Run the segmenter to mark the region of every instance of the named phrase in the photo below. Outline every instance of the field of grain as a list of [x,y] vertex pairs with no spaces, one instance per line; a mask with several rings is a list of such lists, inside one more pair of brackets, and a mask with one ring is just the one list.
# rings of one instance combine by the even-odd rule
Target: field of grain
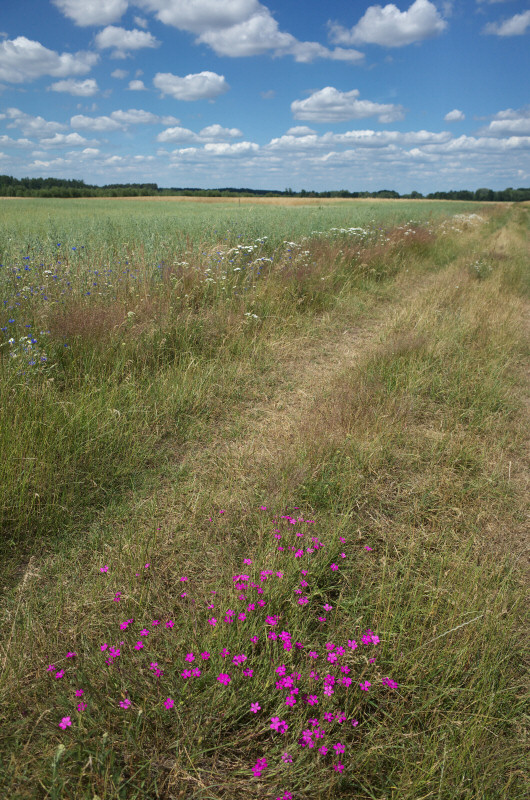
[[7,798],[255,800],[521,798],[525,796],[524,714],[529,692],[524,668],[527,570],[528,410],[528,206],[428,201],[206,202],[150,198],[129,200],[0,200],[0,555],[2,559],[0,643],[0,789]]

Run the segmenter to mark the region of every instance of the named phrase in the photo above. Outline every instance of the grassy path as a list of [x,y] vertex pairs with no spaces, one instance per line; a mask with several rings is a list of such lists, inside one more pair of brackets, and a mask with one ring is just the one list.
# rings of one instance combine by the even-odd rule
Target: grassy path
[[[83,798],[275,798],[291,792],[297,798],[518,798],[524,797],[524,763],[520,745],[526,691],[522,669],[523,569],[526,549],[525,500],[528,473],[523,320],[529,309],[524,294],[527,277],[527,209],[518,209],[480,245],[482,266],[473,269],[468,252],[477,252],[479,232],[463,234],[457,256],[436,269],[426,260],[368,295],[346,294],[332,311],[320,314],[306,327],[255,340],[254,351],[229,374],[241,396],[170,457],[152,485],[131,493],[124,503],[108,507],[81,542],[30,563],[21,584],[6,598],[0,659],[4,738],[0,743],[0,776],[10,797]],[[313,596],[336,606],[327,636],[337,642],[371,626],[382,637],[381,674],[400,677],[395,700],[379,695],[348,707],[361,721],[359,737],[348,745],[344,774],[316,766],[303,749],[288,774],[284,763],[270,784],[250,777],[249,766],[262,753],[263,736],[248,718],[248,706],[259,696],[256,688],[216,699],[215,689],[188,690],[171,722],[137,699],[141,711],[125,723],[103,705],[70,739],[56,726],[66,702],[61,682],[46,682],[46,667],[67,647],[85,660],[75,680],[96,685],[107,699],[113,687],[137,696],[146,679],[121,673],[104,685],[93,652],[119,618],[179,617],[178,646],[206,635],[198,616],[185,607],[175,575],[186,576],[197,604],[212,590],[230,583],[246,557],[267,566],[278,558],[260,505],[272,509],[275,519],[293,509],[317,521],[319,536],[336,560],[342,547],[348,556],[337,580],[309,563]],[[317,631],[283,589],[273,589],[269,601],[303,642]],[[159,644],[158,660],[170,675],[176,646]],[[215,640],[235,652],[241,645],[232,629]],[[298,563],[283,568],[293,588],[299,578]],[[143,562],[149,563],[149,577],[134,578]],[[103,590],[100,568],[110,564]],[[359,675],[370,676],[367,658]],[[112,595],[122,593],[119,612]],[[273,684],[259,698],[263,706]],[[265,355],[269,369],[258,372]]]

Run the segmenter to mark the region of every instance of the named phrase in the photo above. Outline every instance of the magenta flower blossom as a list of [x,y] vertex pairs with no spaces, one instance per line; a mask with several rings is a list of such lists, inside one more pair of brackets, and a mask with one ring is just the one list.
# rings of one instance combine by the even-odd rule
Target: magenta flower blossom
[[336,571],[338,569],[338,565],[334,563],[332,564],[331,565],[331,569],[332,571]]
[[231,681],[231,679],[229,675],[225,673],[220,673],[217,679],[221,684],[228,685]]
[[76,657],[76,653],[74,652],[68,652],[66,656],[67,658],[71,658]]
[[47,671],[49,672],[54,670],[55,669],[55,665],[54,664],[50,664],[49,666],[48,664]]
[[75,696],[78,697],[82,696],[84,694],[84,690],[80,689],[79,689],[75,691]]
[[353,727],[357,727],[358,725],[359,724],[357,719],[353,719],[351,723]]
[[139,650],[143,648],[144,646],[143,642],[139,641],[138,641],[134,647],[135,650]]
[[108,565],[106,565],[101,568],[100,567],[100,572],[105,573],[108,571]]
[[252,677],[253,673],[253,669],[246,669],[243,671],[243,675],[244,675],[247,677]]
[[262,758],[257,761],[255,766],[251,769],[255,777],[259,777],[261,774],[268,766],[266,758]]
[[55,674],[55,678],[57,679],[61,679],[64,675],[65,674],[64,670],[60,670]]
[[119,703],[120,707],[125,708],[123,709],[128,709],[132,702],[130,699],[127,698]]
[[142,636],[148,636],[150,632],[149,631],[149,630],[144,628],[144,629],[141,630],[139,635]]
[[334,770],[338,772],[342,772],[344,770],[344,766],[343,764],[339,762],[338,764],[334,765]]
[[63,718],[59,724],[59,728],[60,726],[64,731],[68,727],[72,725],[72,723],[71,718],[68,716]]
[[382,683],[390,688],[394,688],[392,689],[398,688],[398,684],[396,682],[389,678],[382,678]]
[[348,640],[348,647],[349,647],[354,650],[355,649],[358,647],[357,642],[354,640]]
[[174,626],[174,622],[172,620],[168,620],[170,621],[166,622],[166,628],[172,628]]
[[360,683],[359,685],[362,691],[368,691],[370,686],[371,686],[371,683],[367,681],[363,682],[365,683]]
[[333,749],[334,749],[336,753],[344,753],[345,751],[345,746],[340,742],[339,742],[334,745],[333,744]]
[[326,755],[328,752],[328,748],[324,745],[319,748],[319,752],[323,755]]
[[261,706],[257,703],[252,703],[250,709],[250,711],[253,713],[257,713],[260,709],[261,711]]
[[185,661],[190,662],[194,661],[195,657],[193,653],[188,653],[185,658]]
[[325,611],[329,611],[333,609],[333,606],[327,603],[323,605],[323,607]]
[[174,702],[171,697],[169,697],[164,701],[164,705],[166,709],[169,709],[173,707],[174,706]]
[[202,653],[201,654],[201,659],[204,660],[208,660],[210,657],[210,653],[206,651]]
[[87,709],[87,704],[83,702],[80,702],[77,707],[78,712],[81,712]]
[[318,704],[318,697],[314,695],[311,695],[307,697],[307,703],[310,705],[314,705]]
[[372,548],[367,545],[366,544],[364,549],[367,551],[371,551],[374,549]]
[[215,627],[217,623],[217,620],[214,618],[212,618],[208,620],[208,622],[211,626]]
[[334,690],[329,684],[324,686],[324,695],[328,696],[328,697],[334,694]]
[[281,757],[282,761],[285,763],[292,763],[293,759],[289,754],[290,753],[284,752]]
[[324,715],[324,719],[329,722],[331,722],[334,718],[334,714],[330,712],[326,712]]

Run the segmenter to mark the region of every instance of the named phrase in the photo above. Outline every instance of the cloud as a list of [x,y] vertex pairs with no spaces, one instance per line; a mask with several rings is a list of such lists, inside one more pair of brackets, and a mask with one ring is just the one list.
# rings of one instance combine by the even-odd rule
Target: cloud
[[378,5],[369,7],[363,16],[353,28],[347,29],[337,23],[328,23],[331,41],[337,44],[376,44],[387,47],[399,47],[422,41],[442,33],[447,27],[447,23],[441,16],[433,3],[428,0],[415,0],[407,11],[400,11],[393,3],[382,7]]
[[128,71],[121,69],[116,69],[111,73],[111,77],[118,79],[124,79],[128,76]]
[[218,124],[213,124],[204,128],[200,131],[199,136],[202,140],[209,140],[211,141],[238,138],[243,135],[239,129],[235,128],[225,128]]
[[178,100],[191,101],[202,99],[212,99],[228,91],[230,87],[223,76],[208,70],[197,74],[190,74],[184,77],[180,77],[169,73],[157,73],[153,80],[153,85],[160,90],[163,96],[168,95]]
[[508,19],[501,23],[497,22],[493,22],[486,25],[482,32],[486,34],[493,34],[501,37],[505,37],[525,34],[530,25],[530,9]]
[[163,143],[185,143],[192,142],[203,143],[212,142],[241,137],[243,132],[236,128],[231,129],[225,128],[218,124],[213,124],[202,129],[198,134],[189,129],[177,126],[169,128],[157,135],[157,141]]
[[506,136],[523,136],[530,135],[530,107],[518,110],[508,109],[498,112],[488,126],[481,129],[479,133],[485,136],[501,137]]
[[53,137],[41,139],[40,145],[45,146],[82,146],[91,144],[88,140],[76,133],[64,134],[56,133]]
[[92,79],[87,79],[83,81],[77,81],[73,79],[67,79],[52,84],[47,89],[52,91],[68,93],[75,96],[88,97],[97,94],[99,90],[96,80]]
[[71,127],[75,128],[100,132],[106,132],[119,130],[123,130],[123,125],[117,121],[108,116],[92,117],[88,117],[84,115],[74,115],[70,120]]
[[145,85],[142,80],[131,80],[128,85],[128,90],[135,91],[145,91],[148,89]]
[[400,146],[442,144],[451,140],[451,134],[445,131],[438,133],[422,130],[403,133],[396,131],[353,130],[340,134],[328,132],[320,136],[310,129],[301,126],[297,128],[292,128],[284,136],[272,139],[266,147],[267,150],[278,151],[282,150],[287,151],[307,150],[339,145],[352,146],[359,148],[386,148],[390,146]]
[[114,111],[110,114],[110,118],[125,126],[132,124],[178,124],[179,120],[172,116],[159,116],[151,112],[140,109],[129,109],[128,111],[118,110]]
[[115,49],[111,57],[124,58],[129,51],[147,48],[156,48],[161,44],[151,33],[137,29],[129,30],[115,26],[107,26],[95,36],[95,43],[98,49]]
[[159,116],[151,112],[140,109],[130,109],[126,111],[122,110],[114,110],[109,116],[90,117],[83,115],[76,115],[71,118],[70,123],[73,128],[103,132],[102,131],[112,132],[110,131],[125,130],[129,125],[144,124],[163,124],[165,125],[178,124],[179,120],[173,116],[169,115],[165,116]]
[[66,16],[72,20],[79,26],[96,26],[107,25],[120,19],[127,9],[128,5],[128,0],[52,0],[55,6]]
[[198,35],[207,31],[225,29],[248,19],[264,7],[256,0],[230,0],[223,2],[216,0],[136,0],[135,4],[154,13],[157,19],[163,23]]
[[342,92],[333,87],[329,86],[314,92],[306,100],[296,100],[291,103],[291,110],[295,119],[319,122],[337,122],[352,119],[359,119],[371,116],[378,116],[380,122],[385,123],[403,119],[404,113],[402,106],[390,104],[381,104],[366,100],[359,100],[359,90],[352,90],[348,92]]
[[465,119],[465,115],[461,110],[455,109],[445,114],[444,120],[449,122],[462,121]]
[[246,57],[270,53],[276,56],[292,55],[299,62],[309,62],[318,57],[355,63],[363,59],[363,53],[338,47],[332,50],[316,42],[301,42],[289,33],[280,30],[278,24],[267,7],[256,0],[231,0],[227,3],[216,0],[135,0],[136,4],[154,13],[157,19],[166,24],[196,35],[196,42],[210,46],[217,55],[228,57]]
[[39,115],[35,117],[24,112],[17,108],[7,108],[6,115],[10,121],[7,126],[9,128],[19,128],[24,133],[31,136],[41,137],[45,137],[66,129],[67,125],[53,121],[48,121]]
[[0,146],[15,147],[22,147],[24,148],[28,147],[33,146],[33,142],[26,138],[22,139],[13,139],[5,134],[0,136]]
[[210,153],[216,156],[232,156],[247,155],[252,153],[256,153],[259,149],[259,145],[252,142],[245,141],[233,144],[227,143],[211,143],[205,144],[204,149],[205,153]]
[[315,133],[315,131],[307,126],[294,126],[287,130],[287,135],[298,136],[303,136],[310,135]]
[[7,40],[0,43],[0,79],[13,83],[21,83],[34,80],[46,75],[54,77],[65,77],[79,75],[89,72],[92,67],[100,59],[97,54],[87,52],[67,53],[60,54],[43,46],[39,42],[31,40],[22,35],[12,40]]

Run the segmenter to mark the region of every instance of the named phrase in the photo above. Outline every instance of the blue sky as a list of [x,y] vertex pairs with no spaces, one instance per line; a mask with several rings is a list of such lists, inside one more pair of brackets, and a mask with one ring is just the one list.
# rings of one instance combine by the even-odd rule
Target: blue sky
[[395,189],[400,192],[489,187],[495,189],[530,185],[530,4],[521,0],[406,0],[380,5],[342,0],[276,0],[267,4],[255,0],[2,0],[0,7],[0,174],[81,178],[88,183],[156,182],[161,186],[213,188],[227,186],[269,189],[362,190]]

